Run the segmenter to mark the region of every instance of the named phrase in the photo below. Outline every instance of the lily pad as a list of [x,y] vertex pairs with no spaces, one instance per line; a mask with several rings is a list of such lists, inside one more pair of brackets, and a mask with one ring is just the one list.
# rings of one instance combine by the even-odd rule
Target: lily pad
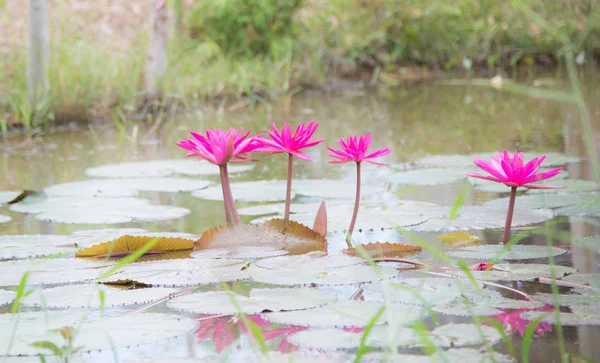
[[191,286],[203,284],[210,284],[223,282],[244,280],[250,278],[252,269],[247,267],[244,261],[238,260],[187,259],[181,259],[179,260],[167,260],[138,263],[125,266],[122,270],[103,280],[100,282],[112,284],[127,284],[133,282],[146,285],[155,286]]
[[267,269],[287,269],[293,266],[296,268],[304,270],[319,270],[330,269],[354,265],[363,264],[364,260],[358,257],[342,255],[335,255],[329,256],[322,253],[312,253],[303,255],[283,256],[265,259],[255,262],[256,266]]
[[113,264],[113,262],[84,260],[80,259],[45,259],[43,260],[21,260],[0,262],[0,271],[10,271],[10,273],[4,273],[0,274],[0,286],[18,286],[24,273],[30,271],[29,277],[26,285],[57,284],[70,283],[88,281],[95,279],[105,271],[101,268]]
[[[229,361],[241,362],[264,363],[346,363],[350,357],[341,355],[329,356],[322,354],[312,354],[305,352],[300,352],[282,353],[275,351],[261,352],[255,352],[250,350],[236,351],[234,355],[229,356]],[[213,357],[200,359],[192,358],[164,357],[148,357],[126,361],[126,363],[224,363],[223,357]]]
[[559,248],[553,247],[550,249],[544,246],[526,245],[513,245],[506,249],[504,245],[481,245],[479,246],[471,246],[447,251],[447,254],[453,257],[466,259],[487,260],[497,259],[502,260],[510,260],[531,259],[548,258],[550,252],[553,257],[567,252],[566,250]]
[[185,239],[195,241],[199,239],[201,235],[190,234],[192,233],[178,232],[133,232],[128,234],[135,237],[153,237],[168,238]]
[[9,202],[21,194],[21,192],[15,191],[0,191],[0,204],[5,204]]
[[363,327],[367,326],[380,309],[384,307],[389,310],[383,314],[376,324],[378,325],[386,323],[388,318],[392,318],[397,325],[408,325],[419,319],[423,319],[426,314],[423,309],[417,307],[394,303],[386,304],[380,302],[351,300],[334,303],[308,310],[302,311],[271,313],[263,314],[263,318],[277,324],[325,328],[330,327],[344,328],[351,327]]
[[436,240],[439,240],[449,245],[456,246],[460,246],[477,244],[479,241],[479,237],[469,233],[465,232],[447,232],[449,233],[444,233],[436,237]]
[[545,185],[555,185],[564,186],[567,188],[559,189],[531,189],[527,190],[527,194],[545,194],[552,193],[550,194],[562,193],[581,193],[598,191],[600,189],[595,181],[587,180],[582,180],[570,179],[557,181],[551,179],[546,181],[541,182],[538,184]]
[[473,159],[475,158],[471,155],[466,155],[448,154],[446,155],[432,155],[421,158],[416,160],[415,164],[425,167],[457,168],[468,168],[474,166]]
[[[572,313],[560,313],[560,322],[562,326],[600,325],[600,309],[598,305],[593,305],[571,306]],[[552,324],[556,324],[556,315],[552,312],[547,313],[535,311],[529,311],[523,313],[521,317],[528,320],[532,320],[544,315],[543,321]]]
[[[299,195],[300,195],[325,199],[354,199],[356,192],[356,183],[353,181],[349,181],[325,179],[299,179],[292,182],[292,191]],[[361,193],[362,196],[366,196],[384,192],[386,190],[383,184],[378,185],[366,184],[362,184]]]
[[[272,202],[285,200],[286,190],[286,182],[279,180],[266,180],[264,181],[258,181],[231,183],[232,194],[235,201],[244,202]],[[222,190],[220,185],[213,185],[206,188],[192,192],[192,196],[202,199],[219,201],[223,200]],[[292,191],[291,198],[296,197]]]
[[56,247],[60,245],[66,245],[75,243],[76,239],[70,236],[56,235],[7,235],[5,236],[0,236],[0,260],[18,259],[25,258],[37,258],[62,253],[72,253],[78,249],[74,247]]
[[[568,294],[568,295],[559,294],[557,296],[558,304],[561,306],[566,306],[570,307],[574,306],[591,305],[595,305],[600,304],[600,295],[589,294],[589,295]],[[552,305],[554,304],[554,296],[551,294],[539,293],[531,296],[532,300]]]
[[461,348],[457,349],[451,349],[444,351],[439,351],[430,356],[422,355],[396,354],[389,354],[378,352],[366,353],[361,361],[367,363],[373,362],[400,363],[421,363],[444,362],[479,363],[513,363],[518,362],[513,357],[493,351],[481,350],[466,348]]
[[11,303],[14,299],[16,295],[17,294],[13,291],[1,290],[0,288],[0,306],[5,305]]
[[[470,271],[473,276],[478,280],[491,281],[520,281],[531,280],[542,277],[548,278],[551,277],[551,266],[542,264],[495,264],[492,271]],[[574,268],[563,266],[554,266],[555,276],[559,278],[569,274],[577,272]],[[463,271],[449,271],[450,274],[462,277],[467,277]]]
[[[83,322],[74,338],[73,345],[82,347],[87,351],[124,348],[130,346],[153,343],[188,334],[197,325],[194,319],[178,316],[154,313],[141,313],[133,315],[105,318]],[[0,336],[7,337],[14,336],[14,340],[0,339],[0,351],[7,352],[10,344],[13,344],[8,355],[35,355],[40,352],[30,344],[37,341],[49,341],[59,346],[63,344],[63,338],[51,329],[60,329],[66,326],[75,326],[81,317],[81,313],[62,312],[30,312],[28,313],[21,313],[18,322],[18,328],[13,333],[13,326],[17,322],[11,314],[0,315]]]
[[90,180],[53,185],[45,188],[44,191],[50,197],[127,197],[137,196],[137,191],[174,192],[186,192],[205,188],[213,183],[203,180],[184,178],[175,178],[146,178],[124,179],[112,179]]
[[587,249],[600,252],[600,236],[592,236],[590,237],[582,238],[575,241],[575,244],[584,248]]
[[[92,177],[113,178],[162,177],[168,176],[175,173],[193,176],[214,175],[218,175],[219,171],[218,167],[206,161],[198,161],[190,159],[168,159],[166,160],[157,160],[137,162],[128,162],[117,164],[112,164],[86,169],[85,174]],[[255,166],[252,163],[245,165],[228,165],[228,173],[237,173],[250,170]]]
[[435,168],[427,168],[423,169],[419,169],[394,173],[387,176],[386,180],[391,183],[399,185],[408,185],[429,186],[447,184],[465,180],[468,177],[464,174],[470,170],[468,169],[460,170],[462,169]]
[[468,296],[461,296],[442,304],[437,305],[432,308],[435,311],[449,315],[470,316],[488,316],[500,314],[504,311],[499,309],[531,309],[540,308],[546,304],[538,301],[530,301],[510,299],[503,297],[495,291],[487,290],[484,294]]
[[[574,205],[583,204],[592,200],[597,200],[600,204],[600,194],[596,193],[583,193],[579,194],[547,194],[529,195],[517,196],[515,203],[517,209],[542,209],[547,208],[551,209]],[[484,206],[495,208],[507,208],[509,203],[509,198],[502,198],[491,200],[485,203]]]
[[36,219],[46,222],[78,224],[110,224],[151,221],[181,218],[190,213],[189,209],[165,205],[152,205],[149,200],[134,198],[48,198],[29,203],[21,203],[11,206],[11,210],[22,213],[29,213],[36,214]]
[[206,314],[233,315],[238,313],[236,306],[231,302],[231,298],[234,298],[242,312],[246,314],[256,314],[267,311],[282,311],[303,310],[313,308],[334,302],[336,299],[335,294],[322,292],[314,289],[256,289],[252,289],[249,296],[245,296],[225,291],[215,291],[191,294],[175,298],[169,301],[167,305],[171,308],[188,312]]
[[309,270],[292,268],[267,270],[253,274],[252,279],[257,282],[279,285],[338,285],[362,283],[371,282],[393,277],[398,274],[397,269],[385,268],[377,268],[377,271],[368,266],[347,266],[334,269],[319,269]]
[[4,215],[0,215],[0,224],[5,223],[6,223],[12,220],[13,219],[9,216]]
[[577,274],[572,274],[565,277],[564,276],[564,280],[569,281],[580,283],[587,284],[600,290],[600,273],[575,273]]
[[90,285],[75,285],[63,286],[35,291],[21,302],[25,305],[53,308],[86,308],[84,307],[96,308],[100,308],[100,291],[104,294],[104,307],[125,306],[147,303],[167,296],[178,290],[170,288],[153,288],[131,289],[123,289],[102,285],[92,284]]
[[[478,230],[503,228],[506,216],[506,208],[496,208],[477,206],[468,206],[460,208],[458,216],[454,219],[449,219],[450,208],[443,208],[437,217],[431,217],[424,223],[406,228],[412,231],[457,231]],[[514,212],[512,227],[541,223],[554,217],[552,211],[544,209],[530,210],[516,208]]]
[[574,217],[596,217],[600,216],[600,201],[593,201],[592,204],[583,204],[573,205],[556,209],[554,212],[556,215]]
[[288,254],[288,251],[266,246],[247,246],[245,247],[219,248],[200,250],[192,253],[190,257],[197,258],[212,258],[235,259],[250,259],[280,256]]
[[136,251],[142,248],[148,243],[155,241],[151,250],[156,251],[179,251],[192,250],[194,243],[192,240],[187,239],[144,236],[133,236],[125,235],[114,240],[91,246],[77,252],[75,257],[91,257],[110,254],[118,255],[119,253]]

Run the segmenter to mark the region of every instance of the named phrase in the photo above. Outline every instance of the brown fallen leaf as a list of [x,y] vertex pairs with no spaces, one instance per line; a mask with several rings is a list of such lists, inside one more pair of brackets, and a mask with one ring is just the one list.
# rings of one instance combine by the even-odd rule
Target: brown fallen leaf
[[[375,258],[384,257],[404,257],[410,255],[415,254],[422,251],[422,247],[417,245],[407,245],[394,243],[384,242],[386,243],[378,242],[362,244],[360,246],[370,255]],[[346,254],[353,255],[358,255],[356,247],[352,247],[343,250],[342,252]]]
[[282,219],[273,219],[260,224],[254,225],[250,224],[220,225],[205,231],[202,235],[200,239],[195,242],[194,246],[194,250],[200,250],[214,248],[221,248],[251,246],[265,246],[287,250],[292,254],[302,254],[316,250],[325,251],[327,247],[326,239],[320,233],[313,230],[308,227],[294,221],[285,221]]
[[153,251],[179,251],[192,250],[195,241],[179,238],[163,237],[135,236],[125,235],[115,240],[94,245],[77,252],[75,257],[90,257],[101,256],[106,257],[110,254],[111,257],[123,256],[133,252],[141,248],[149,242],[158,238],[157,242],[153,247]]

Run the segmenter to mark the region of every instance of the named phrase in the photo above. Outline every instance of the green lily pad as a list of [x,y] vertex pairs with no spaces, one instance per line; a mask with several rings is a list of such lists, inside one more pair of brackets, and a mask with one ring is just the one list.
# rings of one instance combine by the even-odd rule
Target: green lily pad
[[[272,202],[285,200],[286,192],[286,181],[274,180],[266,181],[258,181],[231,183],[232,194],[235,201],[246,202]],[[192,196],[202,199],[219,201],[223,200],[222,190],[220,185],[213,185],[206,188],[192,192]],[[292,191],[291,198],[295,198],[295,193]]]
[[0,224],[9,222],[13,219],[10,216],[2,215],[0,213]]
[[583,238],[575,240],[575,244],[584,248],[587,249],[600,252],[600,236],[593,236],[589,237]]
[[536,184],[547,185],[553,185],[564,186],[567,188],[559,189],[531,189],[527,190],[527,194],[546,194],[550,193],[554,194],[559,193],[577,193],[594,192],[600,189],[595,181],[585,180],[581,180],[569,179],[557,181],[553,179],[550,179]]
[[94,280],[105,271],[101,268],[115,263],[114,262],[77,259],[60,259],[28,260],[5,261],[0,263],[0,271],[11,271],[9,272],[0,274],[0,286],[18,286],[24,273],[30,271],[29,277],[27,281],[27,285],[58,284],[80,282]]
[[48,198],[16,204],[10,207],[15,212],[36,214],[36,219],[46,222],[78,224],[111,224],[163,220],[180,218],[190,213],[189,209],[166,205],[152,205],[149,200],[136,198]]
[[379,302],[350,300],[334,303],[308,310],[302,311],[271,313],[263,314],[263,318],[277,324],[281,324],[298,326],[317,327],[321,328],[328,327],[335,327],[339,328],[352,327],[363,327],[367,326],[380,309],[384,307],[389,310],[383,314],[376,324],[382,324],[387,323],[387,318],[392,318],[395,324],[400,325],[408,325],[419,319],[423,319],[426,315],[423,309],[418,307],[395,303],[386,304]]
[[256,266],[267,269],[288,269],[292,266],[299,269],[306,270],[320,270],[329,269],[354,265],[363,264],[364,260],[359,257],[344,255],[332,255],[330,256],[317,253],[310,254],[287,256],[283,256],[265,259],[255,262]]
[[243,246],[245,247],[217,248],[196,251],[191,254],[191,257],[195,258],[240,259],[250,259],[272,257],[285,255],[289,253],[288,251],[266,246]]
[[56,247],[60,245],[71,244],[75,243],[77,239],[69,236],[57,235],[8,235],[4,236],[0,236],[0,260],[18,259],[27,258],[37,258],[62,253],[72,253],[79,248],[73,247]]
[[595,217],[600,216],[600,200],[594,200],[589,203],[573,205],[556,209],[554,212],[556,215],[574,217]]
[[567,252],[566,250],[559,248],[553,247],[550,249],[544,246],[526,245],[513,245],[505,250],[505,245],[481,245],[479,246],[472,246],[450,250],[446,253],[453,257],[465,259],[488,260],[496,259],[503,260],[512,260],[529,259],[548,258],[550,252],[554,256],[560,255]]
[[21,192],[15,191],[0,191],[0,204],[5,204],[9,202],[14,199],[21,194]]
[[309,270],[292,268],[267,270],[255,273],[252,277],[254,281],[263,283],[279,285],[336,285],[353,284],[371,282],[393,277],[399,273],[396,269],[386,268],[377,268],[377,273],[373,268],[366,266],[347,266],[333,269],[321,269]]
[[165,297],[178,290],[170,288],[153,288],[131,289],[122,289],[104,285],[92,284],[86,285],[75,285],[63,286],[34,291],[31,295],[27,296],[22,302],[25,305],[52,308],[98,308],[101,306],[100,301],[100,292],[104,293],[104,307],[108,307],[134,305],[146,303]]
[[[408,230],[417,231],[457,231],[478,230],[504,228],[506,214],[506,208],[497,208],[478,206],[468,206],[460,208],[458,216],[454,219],[449,219],[450,208],[441,208],[436,217],[431,217],[424,223],[413,226],[407,227]],[[541,223],[554,217],[552,211],[543,209],[531,210],[516,208],[514,212],[512,227]]]
[[194,313],[228,315],[234,315],[238,313],[238,309],[230,300],[234,298],[242,312],[246,314],[256,314],[267,311],[282,311],[303,310],[313,308],[334,302],[336,298],[335,294],[322,292],[314,289],[258,289],[256,288],[251,290],[249,296],[245,296],[225,291],[215,291],[191,294],[175,298],[169,301],[167,305],[173,309]]
[[[583,325],[587,326],[592,325],[600,325],[600,310],[599,305],[572,305],[571,307],[572,313],[560,313],[560,323],[564,326],[578,326]],[[556,317],[553,312],[547,313],[535,311],[529,311],[523,313],[521,317],[528,320],[535,319],[543,315],[545,316],[541,321],[556,325]]]
[[[299,179],[292,182],[292,191],[299,195],[300,195],[325,199],[354,199],[356,192],[356,181],[351,181],[324,179]],[[366,196],[385,192],[385,185],[381,184],[376,185],[364,183],[361,188],[361,195]]]
[[[85,174],[92,177],[111,178],[130,178],[153,177],[164,177],[173,174],[181,174],[193,176],[215,175],[219,175],[219,168],[208,162],[181,158],[183,159],[157,160],[137,162],[128,162],[117,164],[112,164],[86,169]],[[228,169],[229,173],[237,173],[250,170],[255,166],[252,163],[245,165],[228,165]]]
[[247,268],[246,264],[243,260],[191,259],[181,259],[177,260],[167,260],[138,263],[125,266],[122,270],[103,280],[100,282],[113,284],[117,283],[121,284],[131,282],[153,286],[191,286],[203,284],[210,284],[231,281],[236,281],[248,279],[252,276],[252,268]]
[[[122,348],[137,345],[153,343],[185,335],[191,332],[197,324],[194,319],[178,316],[155,313],[141,313],[137,314],[105,318],[83,322],[79,327],[80,329],[74,337],[73,346],[82,346],[84,351],[105,350]],[[0,352],[8,352],[9,344],[13,344],[8,354],[13,356],[18,355],[35,355],[40,352],[30,344],[37,341],[49,341],[59,346],[64,344],[63,338],[57,333],[49,330],[60,329],[66,326],[76,326],[81,316],[80,312],[76,313],[68,312],[35,312],[21,313],[18,321],[10,314],[0,314],[0,337],[10,337],[14,335],[14,339],[0,339]],[[18,328],[13,332],[13,325],[18,322]]]
[[600,290],[600,273],[578,273],[572,274],[567,276],[562,279],[569,281],[585,284],[587,284]]
[[472,316],[488,316],[501,314],[503,309],[533,309],[543,307],[545,303],[537,301],[530,301],[510,299],[502,297],[497,291],[489,290],[484,290],[487,291],[483,294],[468,296],[461,296],[443,304],[437,305],[432,308],[435,311],[449,315]]
[[[592,200],[598,200],[600,204],[600,194],[596,193],[582,193],[580,194],[543,194],[518,196],[515,201],[516,209],[543,209],[547,208],[551,209],[574,205],[583,204]],[[509,198],[502,198],[491,200],[485,203],[484,206],[495,208],[507,208],[509,203]]]
[[93,197],[136,197],[138,191],[173,192],[186,192],[205,188],[213,183],[203,180],[184,178],[172,178],[158,178],[112,179],[90,180],[53,185],[45,188],[44,191],[49,197],[80,197],[84,198]]
[[[470,271],[471,273],[476,279],[486,281],[520,281],[531,280],[542,277],[549,278],[551,277],[551,265],[535,264],[509,264],[497,265],[499,264],[493,266],[493,270],[487,271]],[[576,273],[577,271],[571,267],[561,266],[554,266],[555,276],[559,278],[572,273]],[[467,277],[463,271],[449,271],[450,274],[461,277]]]
[[17,294],[13,291],[1,290],[0,288],[0,306],[5,305],[11,303],[14,299],[16,295]]
[[433,168],[426,168],[422,169],[419,169],[394,173],[387,176],[385,180],[391,183],[399,185],[408,185],[429,186],[447,184],[465,180],[468,177],[464,174],[469,171],[468,169],[461,170],[461,169]]
[[[557,296],[558,304],[561,306],[568,306],[595,305],[600,304],[600,294],[596,295],[592,294],[586,295],[571,294],[567,295],[559,294]],[[553,294],[539,293],[531,296],[532,300],[539,301],[544,303],[554,305],[554,299]]]

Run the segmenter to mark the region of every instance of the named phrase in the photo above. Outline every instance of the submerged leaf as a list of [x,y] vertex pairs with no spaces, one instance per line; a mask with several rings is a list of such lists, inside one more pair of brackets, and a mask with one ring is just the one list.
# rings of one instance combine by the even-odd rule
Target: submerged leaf
[[148,243],[158,238],[158,242],[152,247],[152,251],[177,251],[192,250],[194,242],[188,239],[145,236],[135,236],[125,235],[113,241],[106,242],[86,248],[76,253],[76,257],[92,257],[102,255],[114,256],[115,258],[119,253],[126,252],[128,254],[141,248]]
[[469,233],[465,232],[447,232],[436,237],[436,240],[439,240],[449,245],[458,246],[477,244],[479,241],[479,237]]
[[[422,251],[422,247],[418,245],[408,245],[396,243],[383,242],[375,242],[371,243],[363,244],[359,245],[371,256],[374,257],[402,257],[420,252]],[[356,246],[342,250],[342,252],[350,255],[356,255],[358,254]]]
[[[98,350],[115,349],[167,340],[188,334],[197,323],[192,318],[155,313],[141,313],[133,315],[124,315],[117,317],[111,317],[83,322],[73,340],[73,347],[81,346],[86,350]],[[61,312],[28,312],[19,314],[18,329],[13,331],[14,319],[11,314],[0,314],[0,336],[5,337],[13,336],[15,340],[7,339],[0,339],[0,351],[7,352],[10,344],[12,344],[9,355],[36,355],[40,352],[30,344],[36,341],[49,341],[61,347],[64,343],[60,335],[51,331],[55,329],[61,329],[66,326],[76,326],[82,316],[81,312],[59,311]]]
[[225,248],[256,246],[267,247],[286,250],[294,254],[299,254],[317,250],[325,250],[327,246],[326,241],[319,233],[305,226],[293,221],[287,221],[276,219],[272,219],[260,225],[247,225],[243,224],[227,225],[221,225],[210,229],[204,232],[199,240],[195,243],[194,250],[199,250],[217,248]]
[[222,291],[215,291],[191,294],[175,298],[169,301],[167,305],[171,308],[188,312],[205,314],[234,315],[239,312],[235,305],[231,301],[230,293],[237,303],[242,312],[246,314],[255,314],[267,311],[279,311],[304,310],[324,305],[336,301],[335,294],[322,292],[314,289],[256,289],[251,289],[250,296],[244,296],[232,292]]

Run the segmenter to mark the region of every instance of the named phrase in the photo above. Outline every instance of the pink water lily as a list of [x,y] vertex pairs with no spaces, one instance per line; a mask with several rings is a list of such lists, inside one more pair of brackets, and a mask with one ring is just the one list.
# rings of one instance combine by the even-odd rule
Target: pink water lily
[[272,139],[260,139],[262,146],[255,151],[271,153],[288,153],[288,167],[287,180],[286,199],[284,216],[284,220],[289,220],[290,210],[293,161],[293,155],[304,160],[311,160],[310,156],[299,150],[318,145],[325,140],[321,139],[315,140],[312,138],[319,125],[312,120],[307,125],[304,121],[298,125],[292,135],[290,123],[285,122],[280,132],[275,123],[272,123],[272,131],[266,131]]
[[542,156],[538,158],[534,158],[524,165],[523,154],[515,151],[512,158],[505,149],[503,153],[496,152],[496,158],[491,157],[489,162],[475,157],[474,163],[491,175],[483,175],[475,172],[466,174],[469,176],[481,179],[502,183],[508,186],[515,187],[522,187],[532,189],[550,189],[565,188],[561,186],[553,186],[534,184],[530,184],[554,177],[562,171],[561,167],[538,173],[538,169],[546,157]]
[[357,166],[357,184],[354,209],[353,214],[346,237],[346,241],[349,247],[352,247],[350,241],[357,217],[360,200],[361,174],[361,163],[365,161],[372,164],[384,166],[388,165],[371,160],[388,154],[392,151],[388,148],[378,149],[370,153],[366,153],[369,147],[372,139],[372,135],[368,133],[362,136],[354,135],[347,137],[345,141],[342,137],[339,141],[342,150],[338,150],[328,147],[330,157],[334,159],[329,163],[337,164],[355,161]]
[[522,152],[515,151],[512,158],[505,149],[502,153],[496,152],[496,157],[491,157],[489,162],[475,157],[474,163],[490,175],[484,175],[475,172],[465,174],[468,176],[505,184],[511,188],[508,209],[502,241],[506,243],[510,238],[510,232],[516,196],[517,188],[522,187],[532,189],[548,189],[565,188],[560,186],[552,186],[533,184],[532,183],[552,178],[561,172],[563,168],[557,168],[538,173],[538,169],[545,159],[545,156],[534,158],[525,164]]
[[245,155],[255,150],[262,146],[260,136],[249,137],[250,131],[244,133],[242,128],[237,129],[231,128],[227,131],[215,128],[216,129],[206,131],[206,135],[202,135],[195,132],[190,132],[193,138],[185,140],[181,140],[176,144],[182,148],[190,151],[185,157],[197,157],[219,166],[226,219],[227,223],[235,222],[240,224],[240,219],[236,209],[231,190],[227,168],[228,163],[233,163],[249,161],[257,161]]
[[[531,321],[521,317],[522,314],[531,310],[529,309],[517,309],[513,310],[503,309],[503,313],[497,315],[491,316],[491,318],[501,323],[506,331],[516,331],[523,337],[525,330]],[[542,336],[547,332],[551,332],[552,328],[550,324],[545,322],[539,322],[534,329],[536,334]],[[536,311],[540,311],[547,312],[554,311],[554,307],[551,305],[545,305],[544,307],[533,310]]]

